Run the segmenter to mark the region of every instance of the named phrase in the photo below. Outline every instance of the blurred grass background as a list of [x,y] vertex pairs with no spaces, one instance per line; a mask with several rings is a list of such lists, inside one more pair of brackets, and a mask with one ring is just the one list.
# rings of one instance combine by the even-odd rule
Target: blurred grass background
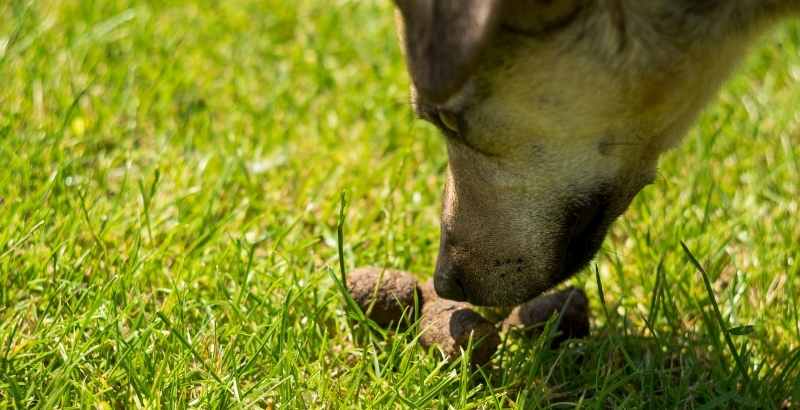
[[[588,289],[593,309],[593,337],[552,352],[543,341],[509,337],[490,367],[473,373],[461,363],[447,364],[415,345],[415,329],[386,335],[348,326],[347,313],[332,278],[337,275],[336,231],[340,192],[348,193],[344,246],[347,266],[380,265],[430,275],[438,244],[438,211],[447,154],[434,128],[415,120],[408,105],[408,81],[395,38],[390,1],[257,1],[11,0],[0,3],[0,408],[173,408],[194,407],[327,408],[775,408],[800,406],[800,217],[797,204],[800,197],[800,26],[790,22],[758,42],[753,53],[680,147],[663,158],[659,180],[643,192],[613,230],[595,264],[606,298],[601,304],[594,269],[588,269],[569,282]],[[716,320],[701,276],[679,245],[683,240],[708,273],[724,320]],[[723,330],[730,329],[745,369],[737,370]]]

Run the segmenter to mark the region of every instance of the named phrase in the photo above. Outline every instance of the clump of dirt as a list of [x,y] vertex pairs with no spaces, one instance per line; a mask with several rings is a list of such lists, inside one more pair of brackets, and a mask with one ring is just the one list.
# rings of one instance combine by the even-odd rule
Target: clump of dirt
[[556,347],[567,339],[586,337],[589,333],[588,301],[584,292],[574,287],[538,297],[513,309],[510,315],[498,323],[494,323],[481,315],[468,303],[452,301],[438,297],[431,280],[420,286],[414,276],[408,272],[370,267],[358,268],[349,274],[346,285],[352,297],[371,320],[382,326],[386,326],[414,318],[415,303],[422,306],[419,327],[421,333],[419,341],[426,348],[437,347],[448,360],[455,360],[472,344],[471,364],[478,366],[488,363],[500,344],[499,330],[520,332],[531,337],[538,337],[544,329],[545,323],[554,315],[560,315],[552,345]]
[[383,326],[387,326],[393,323],[397,323],[403,318],[414,318],[413,311],[415,303],[415,296],[419,297],[418,283],[414,276],[406,272],[370,267],[363,267],[350,272],[347,278],[346,286],[352,297],[370,319]]
[[478,313],[467,303],[452,301],[440,298],[436,294],[431,280],[422,286],[424,303],[420,324],[421,333],[420,342],[426,348],[434,346],[438,347],[445,357],[451,360],[458,358],[472,343],[473,347],[470,360],[473,365],[484,365],[490,360],[500,343],[500,338],[497,327]]
[[514,329],[520,330],[530,337],[538,337],[542,332],[547,321],[554,315],[560,315],[557,319],[557,324],[555,336],[552,342],[554,348],[569,339],[582,338],[589,336],[589,322],[588,299],[582,290],[575,288],[568,288],[561,291],[540,296],[514,308],[509,316],[502,322],[502,326],[505,330]]

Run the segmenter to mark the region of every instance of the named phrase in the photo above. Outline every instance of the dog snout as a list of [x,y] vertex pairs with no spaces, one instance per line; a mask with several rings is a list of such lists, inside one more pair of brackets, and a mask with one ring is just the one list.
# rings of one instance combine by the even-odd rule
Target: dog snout
[[[440,297],[458,301],[467,301],[475,305],[504,306],[522,303],[563,281],[584,267],[600,248],[609,226],[618,214],[612,190],[606,187],[601,187],[595,191],[577,196],[572,200],[564,202],[550,214],[549,223],[533,223],[511,229],[507,228],[513,217],[501,213],[495,218],[460,217],[464,214],[452,214],[443,227],[434,277],[435,290]],[[466,210],[462,201],[460,211]]]
[[458,301],[467,301],[467,296],[464,284],[464,275],[462,270],[453,264],[446,254],[440,253],[436,266],[434,277],[434,287],[438,295],[443,298]]

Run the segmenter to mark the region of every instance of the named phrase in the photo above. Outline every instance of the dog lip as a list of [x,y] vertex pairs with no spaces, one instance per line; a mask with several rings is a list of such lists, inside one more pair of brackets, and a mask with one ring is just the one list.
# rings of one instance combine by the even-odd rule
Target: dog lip
[[611,224],[616,216],[609,212],[609,207],[606,203],[601,206],[597,206],[592,215],[584,220],[576,222],[568,231],[562,251],[562,257],[558,273],[555,278],[558,283],[584,268],[592,259],[600,248]]
[[504,295],[500,297],[486,296],[480,295],[468,294],[465,300],[469,303],[475,306],[494,307],[512,307],[526,302],[534,298],[544,292],[544,290],[540,290],[538,291],[531,292],[524,294]]

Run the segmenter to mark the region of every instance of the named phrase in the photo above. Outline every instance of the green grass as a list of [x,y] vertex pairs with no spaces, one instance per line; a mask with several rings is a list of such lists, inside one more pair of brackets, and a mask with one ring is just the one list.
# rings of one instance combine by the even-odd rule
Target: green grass
[[176,408],[190,407],[333,408],[727,408],[800,406],[800,116],[800,26],[790,23],[764,39],[680,147],[663,158],[658,183],[644,190],[612,232],[592,267],[569,281],[588,290],[593,312],[592,337],[552,352],[544,341],[509,337],[489,367],[474,373],[460,362],[448,364],[416,345],[414,329],[398,333],[374,331],[346,306],[338,287],[337,229],[341,192],[347,193],[343,246],[344,266],[382,265],[430,275],[438,244],[438,210],[446,157],[443,141],[431,127],[414,120],[406,101],[408,81],[396,44],[389,1],[261,1],[8,0],[0,3],[0,408],[53,407]]

